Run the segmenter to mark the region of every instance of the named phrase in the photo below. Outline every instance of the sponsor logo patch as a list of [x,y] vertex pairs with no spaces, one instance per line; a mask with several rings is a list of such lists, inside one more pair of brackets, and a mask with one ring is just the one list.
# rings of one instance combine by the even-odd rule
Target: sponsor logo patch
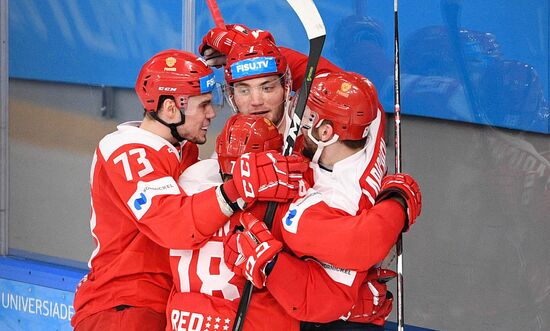
[[157,179],[153,181],[147,182],[142,181],[138,182],[136,191],[134,193],[130,198],[127,203],[137,219],[140,220],[151,206],[151,204],[153,197],[163,195],[176,195],[180,193],[179,187],[173,178],[169,177],[162,177],[164,178]]
[[283,217],[283,226],[286,231],[296,234],[297,232],[299,222],[302,215],[305,210],[311,206],[318,203],[322,201],[322,197],[320,193],[313,190],[314,189],[309,189],[306,196],[297,200],[291,204],[288,211]]
[[140,193],[140,198],[134,200],[134,207],[136,210],[140,210],[142,209],[142,205],[146,204],[148,200],[146,196],[142,193]]
[[294,209],[289,211],[287,215],[287,219],[286,217],[285,223],[287,226],[291,226],[293,221],[292,222],[292,217],[293,219],[295,215],[296,216],[297,211]]
[[329,276],[332,279],[336,282],[349,286],[352,285],[356,275],[356,271],[349,270],[347,269],[343,269],[321,261],[316,261],[321,264],[325,271]]

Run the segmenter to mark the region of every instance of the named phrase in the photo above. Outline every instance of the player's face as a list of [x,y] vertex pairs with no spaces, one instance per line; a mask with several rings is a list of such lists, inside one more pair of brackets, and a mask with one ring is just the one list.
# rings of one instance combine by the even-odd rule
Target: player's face
[[208,93],[202,95],[189,97],[186,108],[184,112],[185,116],[185,123],[178,127],[179,134],[187,140],[197,144],[204,144],[206,140],[207,131],[211,121],[216,115],[212,103],[212,94]]
[[233,95],[235,104],[239,112],[245,114],[253,114],[262,116],[270,120],[275,124],[279,124],[283,116],[285,94],[285,90],[278,75],[272,75],[272,76],[256,78],[238,82],[233,85]]
[[[303,142],[302,155],[309,159],[309,160],[313,159],[313,157],[317,149],[317,145],[314,141],[309,138],[306,128],[302,127],[302,134],[304,138]],[[318,139],[318,136],[315,128],[314,128],[312,133],[315,138]]]

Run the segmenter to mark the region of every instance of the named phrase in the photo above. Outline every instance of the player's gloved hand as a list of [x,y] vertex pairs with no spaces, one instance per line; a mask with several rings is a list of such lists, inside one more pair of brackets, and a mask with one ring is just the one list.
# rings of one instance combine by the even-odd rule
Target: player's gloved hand
[[377,321],[384,321],[391,311],[393,299],[391,293],[388,293],[385,283],[391,279],[395,278],[398,275],[394,271],[386,269],[374,268],[369,270],[368,276],[359,289],[358,297],[356,302],[349,314],[348,321],[360,323],[371,323]]
[[241,24],[233,24],[229,25],[226,25],[226,29],[216,27],[207,32],[199,46],[199,52],[207,61],[214,55],[205,53],[208,48],[212,48],[220,54],[227,55],[234,44],[250,43],[258,40],[267,39],[275,43],[274,39],[270,32],[257,29],[253,30]]
[[208,66],[218,68],[218,69],[225,65],[227,61],[226,55],[212,48],[207,48],[204,52],[203,57],[205,60]]
[[276,255],[282,250],[282,243],[275,239],[264,223],[255,217],[250,213],[244,212],[241,216],[240,220],[245,229],[241,232],[234,233],[224,242],[224,260],[228,267],[235,273],[243,276],[253,283],[254,287],[261,288],[265,287],[266,277],[266,266],[275,259]]
[[233,208],[235,201],[241,210],[251,205],[255,200],[264,201],[268,201],[285,202],[297,196],[299,192],[300,183],[303,179],[303,174],[308,168],[308,163],[306,159],[299,155],[284,156],[274,150],[257,153],[246,153],[237,159],[233,171],[233,179],[226,182],[220,187],[229,203]]
[[407,231],[411,225],[415,223],[416,219],[421,213],[422,197],[419,185],[413,177],[404,173],[386,175],[383,179],[381,185],[381,190],[376,199],[377,202],[388,198],[398,197],[397,198],[405,202],[407,215],[407,219],[403,231]]

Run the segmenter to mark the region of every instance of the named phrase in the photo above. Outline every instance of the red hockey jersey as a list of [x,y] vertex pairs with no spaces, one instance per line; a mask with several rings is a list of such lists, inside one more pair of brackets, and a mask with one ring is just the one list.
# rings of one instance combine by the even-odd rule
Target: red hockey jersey
[[[167,329],[176,331],[185,328],[192,330],[228,330],[232,329],[240,298],[246,280],[242,277],[234,274],[224,263],[224,251],[223,242],[232,232],[235,226],[239,225],[239,213],[234,215],[198,249],[170,249],[170,263],[172,270],[174,282],[174,286],[167,304]],[[243,330],[299,330],[299,321],[288,315],[267,290],[257,290],[251,300]],[[207,159],[200,162],[190,167],[181,175],[179,182],[188,195],[196,194],[222,183],[217,159]],[[256,203],[255,213],[260,214],[266,209]]]
[[[282,235],[286,244],[297,256],[314,256],[321,261],[352,270],[366,270],[382,260],[394,244],[403,226],[403,219],[399,216],[404,215],[402,208],[387,208],[388,205],[396,206],[392,203],[384,203],[374,208],[375,198],[380,190],[381,181],[386,172],[385,158],[386,150],[384,137],[385,123],[385,113],[380,107],[377,117],[371,124],[365,148],[358,152],[336,163],[331,171],[323,170],[318,164],[310,163],[311,172],[310,176],[313,186],[305,197],[298,199],[290,205],[288,211],[279,220],[283,229]],[[353,245],[334,245],[334,238],[346,243],[353,242]],[[335,248],[327,251],[327,246]]]
[[100,142],[93,157],[90,176],[91,194],[91,232],[96,245],[89,262],[90,272],[83,278],[76,292],[74,303],[76,312],[71,322],[74,327],[83,319],[92,314],[120,305],[148,307],[163,313],[172,283],[172,278],[168,259],[169,251],[166,247],[182,249],[199,247],[211,234],[201,232],[205,224],[214,222],[218,227],[226,223],[226,217],[220,209],[214,189],[208,190],[196,196],[189,197],[183,193],[176,180],[184,169],[197,161],[198,150],[195,144],[184,143],[176,147],[164,139],[139,127],[139,121],[119,125],[117,131],[104,137]]
[[[330,172],[316,164],[311,163],[313,187],[308,190],[307,194],[289,205],[287,211],[279,211],[273,229],[274,234],[280,232],[286,246],[299,257],[314,257],[323,267],[334,282],[322,283],[333,288],[325,292],[338,296],[338,290],[342,290],[340,299],[348,295],[350,300],[332,301],[332,297],[327,297],[324,302],[326,310],[340,311],[346,302],[349,307],[361,305],[360,316],[345,314],[344,318],[353,318],[354,320],[382,325],[391,310],[391,300],[386,300],[386,284],[377,281],[377,277],[383,278],[387,273],[375,267],[388,253],[396,241],[403,227],[405,216],[404,210],[398,202],[389,200],[374,205],[376,197],[380,190],[381,181],[386,172],[384,131],[385,123],[385,114],[380,106],[378,117],[371,125],[366,147],[358,153],[336,163]],[[318,291],[319,282],[313,283],[306,276],[286,282],[290,268],[300,268],[278,260],[267,280],[267,287],[277,300],[287,311],[304,312],[311,310],[310,302],[295,294],[305,288],[307,293]],[[320,317],[311,320],[305,312],[299,319],[320,322],[328,322]],[[363,283],[360,292],[358,302],[351,301],[357,298],[356,286],[358,281]],[[302,274],[308,274],[307,270],[302,267]],[[334,285],[349,284],[348,288]]]
[[[245,279],[234,275],[223,262],[223,241],[235,225],[228,222],[201,248],[194,250],[170,249],[170,258],[175,286],[170,296],[167,309],[168,330],[176,330],[184,326],[194,329],[212,328],[225,330],[232,328]],[[287,313],[266,289],[256,291],[252,297],[243,330],[299,330],[299,321]],[[221,184],[217,160],[212,159],[202,161],[185,172],[179,180],[187,194],[193,194]],[[307,63],[307,57],[300,53],[281,46],[281,51],[287,58],[293,77],[293,90],[298,90],[301,86]],[[340,70],[336,66],[322,58],[317,73]],[[310,261],[306,264],[313,263],[313,274],[325,281],[326,275],[317,262]],[[264,215],[263,208],[255,208],[254,214],[261,219]],[[238,215],[233,215],[232,220],[238,220]],[[302,310],[295,316],[302,316]],[[299,261],[300,266],[304,261]]]

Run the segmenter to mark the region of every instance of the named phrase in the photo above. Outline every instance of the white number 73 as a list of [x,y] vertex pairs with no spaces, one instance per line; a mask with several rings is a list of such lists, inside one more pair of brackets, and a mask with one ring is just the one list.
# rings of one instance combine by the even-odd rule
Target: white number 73
[[137,172],[140,178],[154,171],[152,165],[146,157],[146,153],[144,148],[138,148],[130,150],[127,154],[126,152],[122,153],[115,158],[113,160],[115,164],[122,162],[126,178],[129,181],[133,180],[132,172],[130,166],[128,153],[129,155],[139,154],[138,159],[137,157],[137,162],[143,166],[143,168]]

